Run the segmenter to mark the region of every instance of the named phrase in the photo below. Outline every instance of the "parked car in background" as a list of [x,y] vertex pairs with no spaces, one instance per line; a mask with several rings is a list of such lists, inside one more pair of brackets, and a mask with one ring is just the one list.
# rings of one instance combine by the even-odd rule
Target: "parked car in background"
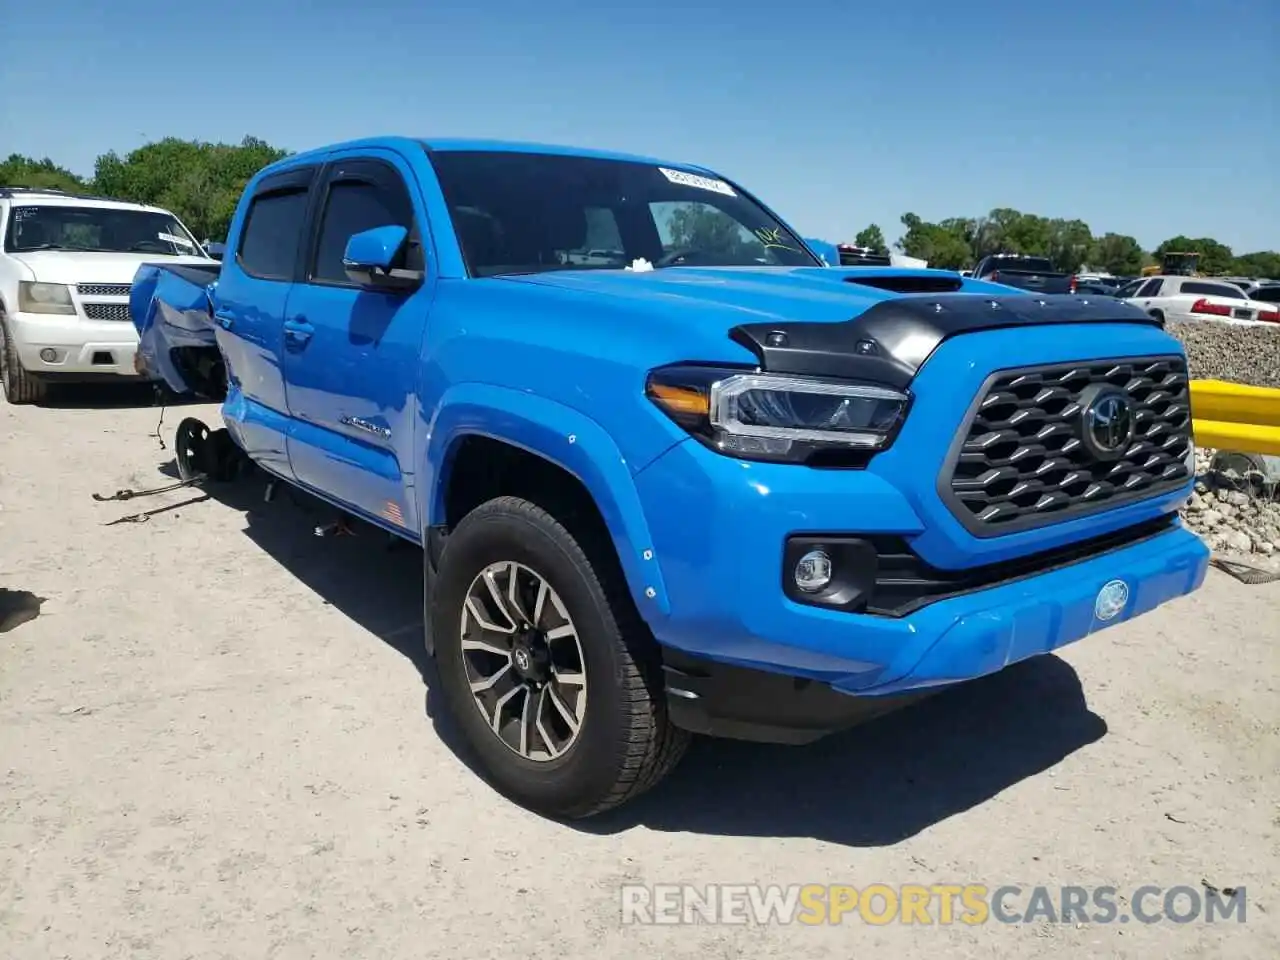
[[839,266],[889,266],[893,263],[888,253],[882,254],[869,247],[858,246],[853,244],[837,244],[839,255]]
[[134,363],[138,337],[130,318],[128,299],[131,281],[141,264],[151,261],[209,263],[203,250],[177,216],[162,208],[33,188],[0,187],[0,382],[9,403],[24,404],[41,400],[51,382],[138,378]]
[[1081,295],[1094,295],[1115,296],[1117,287],[1100,279],[1094,279],[1090,280],[1078,279],[1076,283],[1074,292]]
[[978,262],[971,274],[976,278],[1042,294],[1067,294],[1075,291],[1074,278],[1069,274],[1056,270],[1049,258],[1026,256],[1007,253],[988,255]]
[[1229,283],[1200,278],[1191,278],[1175,275],[1143,278],[1133,281],[1117,292],[1116,296],[1141,308],[1161,321],[1210,319],[1242,323],[1268,322],[1280,324],[1280,309],[1275,304],[1250,299],[1239,287]]
[[[796,743],[814,740],[951,685],[1078,641],[1200,587],[1210,552],[1178,516],[1193,487],[1194,459],[1185,350],[1145,313],[1114,300],[1033,296],[945,271],[883,266],[825,266],[794,231],[740,187],[708,169],[576,148],[381,137],[295,154],[263,169],[248,183],[232,221],[221,267],[141,267],[131,301],[145,359],[173,389],[221,399],[225,427],[207,442],[425,549],[425,647],[436,662],[443,704],[486,776],[511,798],[556,817],[583,817],[622,803],[660,781],[677,763],[691,733]],[[720,225],[674,242],[671,222],[691,215]],[[579,251],[619,251],[611,264],[567,266]]]
[[1265,281],[1252,281],[1243,287],[1243,291],[1248,298],[1255,301],[1273,304],[1280,304],[1280,282],[1267,280]]

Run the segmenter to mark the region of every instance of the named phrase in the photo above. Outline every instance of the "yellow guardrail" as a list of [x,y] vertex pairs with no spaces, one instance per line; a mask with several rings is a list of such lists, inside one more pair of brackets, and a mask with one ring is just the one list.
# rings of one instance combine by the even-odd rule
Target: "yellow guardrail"
[[1250,453],[1280,456],[1280,389],[1263,388],[1215,380],[1192,380],[1190,384],[1194,439],[1198,446]]

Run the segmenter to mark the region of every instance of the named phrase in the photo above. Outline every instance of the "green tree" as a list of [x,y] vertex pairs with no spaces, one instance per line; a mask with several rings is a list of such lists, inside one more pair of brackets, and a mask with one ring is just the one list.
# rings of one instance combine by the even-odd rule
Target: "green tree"
[[1069,273],[1075,273],[1085,264],[1093,247],[1093,235],[1088,225],[1080,220],[1053,219],[1049,221],[1049,236],[1047,254],[1057,269]]
[[1145,264],[1145,254],[1137,240],[1131,236],[1112,233],[1108,233],[1095,239],[1088,257],[1090,265],[1099,267],[1114,275],[1121,276],[1137,276]]
[[900,250],[908,256],[924,259],[932,266],[944,269],[961,269],[971,266],[974,261],[969,244],[964,236],[939,224],[926,222],[914,213],[907,213],[900,219],[906,231],[897,243]]
[[88,187],[82,179],[66,169],[55,164],[48,158],[39,160],[14,153],[0,163],[0,186],[25,186],[61,190],[74,193],[88,193]]
[[869,248],[878,255],[884,256],[888,254],[889,250],[882,231],[878,225],[873,223],[866,227],[856,235],[854,242],[856,246]]
[[1166,252],[1192,252],[1200,254],[1198,272],[1209,275],[1231,274],[1235,264],[1235,258],[1230,248],[1211,238],[1189,238],[1180,234],[1163,242],[1154,249],[1153,256],[1158,264]]
[[99,157],[95,166],[94,186],[99,192],[123,199],[162,206],[175,212],[198,237],[219,240],[225,236],[241,193],[249,179],[261,168],[287,155],[287,151],[273,147],[258,138],[247,137],[238,145],[183,140],[170,137],[140,147],[122,158],[113,151]]
[[1238,275],[1265,278],[1280,279],[1280,253],[1273,251],[1259,251],[1237,257],[1232,272]]

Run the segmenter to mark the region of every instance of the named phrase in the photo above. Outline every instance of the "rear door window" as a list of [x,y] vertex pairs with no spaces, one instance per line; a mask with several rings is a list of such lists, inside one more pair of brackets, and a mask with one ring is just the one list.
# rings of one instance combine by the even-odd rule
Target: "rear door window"
[[305,218],[308,199],[308,189],[295,187],[259,195],[252,200],[244,228],[237,260],[242,269],[249,275],[261,279],[292,280]]
[[1236,299],[1246,299],[1243,291],[1236,287],[1225,284],[1218,284],[1194,281],[1183,281],[1181,285],[1181,293],[1185,295],[1212,296]]

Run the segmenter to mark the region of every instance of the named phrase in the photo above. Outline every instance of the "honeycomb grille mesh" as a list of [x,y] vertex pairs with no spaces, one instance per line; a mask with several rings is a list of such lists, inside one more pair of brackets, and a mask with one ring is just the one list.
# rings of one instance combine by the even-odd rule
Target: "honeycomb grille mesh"
[[[969,529],[986,534],[1038,526],[1175,489],[1191,478],[1186,460],[1192,445],[1189,383],[1185,360],[1179,356],[1048,366],[1003,373],[990,382],[968,426],[962,428],[964,440],[949,467],[950,507]],[[1132,403],[1133,433],[1127,448],[1117,459],[1103,460],[1094,455],[1084,439],[1083,395],[1094,385],[1115,387],[1127,393]]]
[[91,296],[117,296],[124,297],[130,295],[130,284],[87,283],[77,284],[77,291],[82,297]]
[[100,320],[124,322],[131,322],[129,304],[107,303],[84,303],[84,309],[86,317],[93,320]]

